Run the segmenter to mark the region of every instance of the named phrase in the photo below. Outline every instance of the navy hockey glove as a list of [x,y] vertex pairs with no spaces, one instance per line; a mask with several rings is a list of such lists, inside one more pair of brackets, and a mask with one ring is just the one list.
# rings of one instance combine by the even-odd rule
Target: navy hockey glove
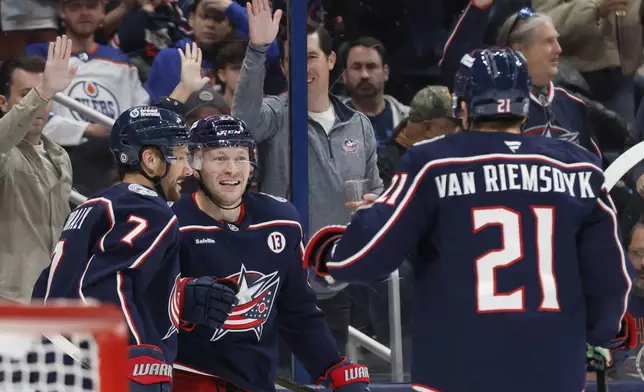
[[130,388],[129,392],[171,392],[172,388],[172,366],[165,361],[164,355],[160,348],[150,345],[135,345],[128,348],[129,352],[128,359],[128,375]]
[[634,318],[627,311],[622,320],[622,325],[617,337],[603,347],[598,347],[587,344],[586,354],[587,358],[587,371],[592,372],[601,371],[623,364],[628,358],[628,350],[637,346],[637,332]]
[[370,392],[368,385],[370,381],[367,367],[363,365],[353,364],[348,358],[343,357],[341,362],[329,368],[323,376],[319,378],[316,384],[321,385],[327,388],[331,388],[337,392]]
[[342,236],[346,229],[346,226],[328,226],[321,229],[313,235],[307,244],[304,255],[303,260],[305,268],[312,268],[318,276],[325,277],[329,276],[326,264],[329,254],[329,253],[335,244]]
[[238,303],[236,296],[239,290],[239,285],[231,279],[215,279],[211,277],[201,277],[199,278],[182,278],[179,284],[180,288],[179,292],[181,315],[181,328],[185,330],[192,330],[196,324],[200,324],[205,325],[214,329],[219,328],[226,320],[233,309],[234,305]]

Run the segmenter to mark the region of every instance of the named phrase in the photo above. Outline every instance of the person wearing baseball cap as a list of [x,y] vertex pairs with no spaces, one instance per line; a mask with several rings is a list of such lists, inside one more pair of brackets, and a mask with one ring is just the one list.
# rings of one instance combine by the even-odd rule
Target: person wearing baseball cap
[[378,150],[378,167],[386,188],[389,183],[395,171],[399,159],[407,149],[417,142],[456,132],[458,128],[458,121],[452,117],[451,96],[446,86],[427,86],[416,93],[410,104],[409,115],[395,129],[391,139]]
[[186,121],[190,124],[203,118],[214,115],[230,114],[230,110],[223,97],[220,93],[210,86],[206,85],[202,89],[191,94],[185,103],[185,115]]

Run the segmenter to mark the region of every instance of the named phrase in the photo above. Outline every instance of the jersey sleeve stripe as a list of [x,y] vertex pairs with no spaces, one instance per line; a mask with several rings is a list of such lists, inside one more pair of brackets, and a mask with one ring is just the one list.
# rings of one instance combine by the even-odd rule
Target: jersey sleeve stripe
[[585,102],[579,98],[571,94],[571,93],[564,89],[560,87],[555,87],[555,90],[559,91],[563,93],[569,97],[571,99],[583,105],[585,105]]
[[181,231],[179,232],[196,231],[216,231],[221,230],[221,228],[217,226],[213,226],[193,225],[189,225],[185,226],[181,226],[179,230]]
[[[623,306],[618,325],[618,330],[621,329],[621,322],[628,308],[628,299],[632,284],[626,265],[626,260],[620,240],[619,240],[617,219],[614,210],[601,200],[598,197],[597,202],[600,208],[610,215],[613,225],[612,236],[620,258],[620,265],[627,288],[623,300]],[[608,201],[612,204],[609,196]]]
[[443,61],[444,61],[445,55],[452,44],[457,32],[460,28],[462,23],[472,4],[473,3],[469,3],[465,9],[463,13],[462,13],[451,34],[446,41],[446,42],[443,49],[443,55],[439,61],[438,65],[441,66]]
[[270,221],[262,222],[257,224],[249,225],[248,228],[249,230],[253,230],[262,228],[266,227],[284,225],[296,226],[296,227],[300,228],[300,232],[302,229],[300,223],[296,221],[288,220],[272,220],[274,221]]
[[173,225],[177,222],[177,218],[175,214],[173,216],[161,232],[156,238],[152,244],[143,254],[139,256],[136,260],[129,268],[134,269],[138,268],[145,260],[150,253],[153,252],[163,238],[168,232]]
[[478,162],[496,160],[516,161],[533,160],[541,161],[554,166],[562,167],[568,169],[580,169],[584,168],[597,170],[601,173],[601,169],[595,165],[587,162],[569,163],[565,163],[546,156],[535,154],[507,155],[509,154],[489,154],[469,157],[449,158],[438,159],[428,162],[415,176],[413,181],[399,205],[396,208],[389,219],[385,224],[367,244],[355,254],[344,260],[327,263],[327,268],[332,269],[338,269],[347,267],[358,261],[375,247],[380,240],[392,227],[406,207],[415,193],[420,183],[430,169],[447,164],[453,164]]
[[142,340],[132,318],[122,286],[123,284],[123,271],[118,271],[116,276],[117,290],[117,294],[119,298],[120,304],[127,324],[131,332],[135,339],[137,345],[142,344]]
[[78,289],[79,297],[82,301],[82,302],[86,304],[87,302],[83,292],[83,287],[84,279],[86,275],[90,265],[94,257],[94,255],[92,255],[92,256],[89,260],[83,273],[79,281]]

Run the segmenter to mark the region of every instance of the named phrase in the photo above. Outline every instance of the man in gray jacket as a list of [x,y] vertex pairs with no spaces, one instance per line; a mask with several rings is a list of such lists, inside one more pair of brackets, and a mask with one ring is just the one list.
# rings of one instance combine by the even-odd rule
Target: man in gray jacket
[[[377,194],[383,190],[377,167],[376,140],[371,123],[365,116],[349,108],[329,92],[329,75],[335,64],[335,54],[332,50],[330,36],[323,28],[309,25],[307,29],[308,73],[307,71],[309,121],[308,125],[309,211],[309,233],[328,225],[346,224],[350,220],[349,209],[345,207],[344,182],[348,180],[367,179],[366,193]],[[233,102],[232,115],[245,121],[259,144],[260,167],[262,171],[261,191],[285,198],[290,197],[290,140],[288,100],[283,96],[269,96],[264,98],[262,88],[265,72],[264,67],[268,45],[276,38],[281,10],[273,17],[271,9],[262,5],[267,0],[258,0],[248,4],[249,22],[249,45],[242,66]],[[287,65],[288,57],[284,51],[283,66]]]

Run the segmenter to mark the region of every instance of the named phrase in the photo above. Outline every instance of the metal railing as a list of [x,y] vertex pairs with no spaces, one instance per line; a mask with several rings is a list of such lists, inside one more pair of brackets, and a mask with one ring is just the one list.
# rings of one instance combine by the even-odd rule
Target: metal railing
[[[391,349],[385,346],[354,328],[350,326],[349,331],[348,353],[354,358],[359,357],[357,347],[363,347],[382,359],[389,362],[391,366],[391,379],[395,382],[403,382],[402,332],[400,314],[401,305],[400,302],[400,281],[398,271],[393,271],[388,282],[389,290],[390,341],[392,345]],[[65,95],[58,93],[53,98],[56,102],[69,108],[100,124],[111,128],[115,120]],[[70,198],[70,202],[75,205],[82,204],[88,198],[73,189]]]

